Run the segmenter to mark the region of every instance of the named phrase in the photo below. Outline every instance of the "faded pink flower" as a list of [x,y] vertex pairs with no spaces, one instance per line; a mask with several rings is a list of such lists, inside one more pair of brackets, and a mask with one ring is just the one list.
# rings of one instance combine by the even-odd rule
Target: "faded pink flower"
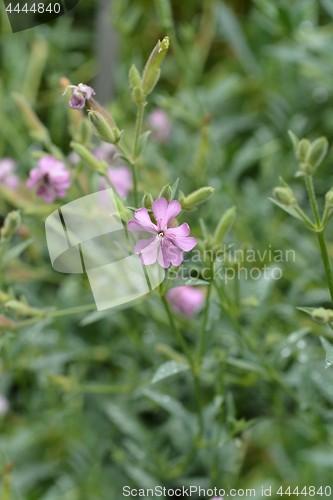
[[0,183],[4,184],[7,187],[13,190],[17,189],[19,185],[19,177],[13,173],[16,169],[16,163],[13,159],[9,158],[4,158],[0,160]]
[[49,203],[53,202],[55,198],[64,198],[66,195],[66,190],[71,186],[70,173],[66,168],[65,164],[51,156],[46,156],[39,159],[38,162],[39,168],[33,168],[30,172],[30,178],[28,179],[26,185],[30,189],[38,185],[37,196],[44,197],[45,202]]
[[72,85],[69,85],[66,89],[63,95],[67,92],[68,88],[72,88],[72,97],[70,101],[69,102],[69,106],[74,109],[81,109],[85,106],[85,102],[90,99],[94,94],[95,96],[95,91],[90,87],[84,84],[81,83],[76,86]]
[[100,144],[92,151],[95,157],[100,161],[103,159],[108,162],[110,162],[114,160],[114,155],[119,152],[119,151],[114,144],[106,143],[107,142],[103,142]]
[[[108,167],[108,175],[114,187],[117,192],[122,198],[126,198],[129,192],[133,186],[133,181],[132,174],[131,170],[127,167]],[[101,189],[106,189],[111,188],[105,178],[101,178]]]
[[152,130],[152,139],[161,140],[159,141],[166,142],[170,140],[171,134],[171,124],[168,116],[166,112],[160,108],[156,108],[151,111],[148,117],[148,121],[149,125]]
[[198,311],[201,307],[204,301],[204,293],[198,288],[184,285],[184,286],[175,287],[169,290],[166,295],[167,300],[172,304],[173,308],[176,312],[181,312],[187,316],[191,316]]
[[181,210],[181,206],[179,202],[175,200],[171,201],[169,204],[165,198],[160,198],[152,203],[152,208],[157,224],[154,224],[151,220],[147,209],[143,207],[135,211],[135,215],[136,219],[131,219],[126,226],[130,232],[147,233],[152,235],[149,239],[138,240],[133,250],[135,254],[141,254],[141,262],[145,265],[153,264],[157,261],[162,267],[167,268],[172,264],[177,266],[182,263],[184,256],[182,250],[187,251],[192,250],[198,241],[193,237],[189,237],[190,231],[189,225],[185,223],[178,227],[170,227],[169,224],[171,220],[179,214]]

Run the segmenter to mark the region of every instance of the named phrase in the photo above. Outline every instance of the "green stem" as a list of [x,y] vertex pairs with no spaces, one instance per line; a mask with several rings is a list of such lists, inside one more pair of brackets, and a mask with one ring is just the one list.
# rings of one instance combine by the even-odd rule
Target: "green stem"
[[200,368],[202,358],[204,354],[205,346],[207,331],[207,327],[209,312],[209,308],[211,292],[212,284],[212,278],[211,278],[208,285],[205,304],[204,315],[204,316],[201,335],[199,347],[198,358],[198,363]]
[[138,156],[139,139],[140,137],[142,123],[144,111],[144,104],[138,105],[137,119],[136,120],[135,138],[133,150],[133,158],[135,161]]
[[180,344],[188,360],[193,377],[194,381],[194,385],[197,402],[199,420],[200,436],[202,436],[203,432],[203,418],[202,413],[201,394],[199,381],[191,354],[188,345],[179,329],[174,320],[172,312],[165,296],[166,295],[161,295],[161,299],[164,306],[169,319],[170,324],[175,333]]
[[[332,301],[333,303],[333,277],[331,268],[325,239],[324,234],[324,227],[320,232],[316,232],[321,252],[321,254],[325,271],[329,290]],[[316,198],[313,184],[313,180],[312,176],[307,176],[306,181],[310,199],[314,214],[318,230],[321,227],[320,218]]]
[[88,305],[79,306],[62,310],[59,310],[47,312],[46,311],[44,316],[29,319],[16,324],[12,329],[15,329],[32,324],[47,318],[51,318],[64,316],[89,311],[96,309],[96,304],[86,304]]
[[319,229],[321,224],[320,223],[320,219],[319,212],[316,199],[313,182],[313,177],[307,174],[306,178],[306,182],[309,195],[315,219],[317,225],[317,229]]

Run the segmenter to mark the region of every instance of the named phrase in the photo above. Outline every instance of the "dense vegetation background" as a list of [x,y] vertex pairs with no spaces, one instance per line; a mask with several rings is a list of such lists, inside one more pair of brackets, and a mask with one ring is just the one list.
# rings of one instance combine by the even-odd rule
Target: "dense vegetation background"
[[[188,486],[236,488],[286,487],[333,486],[333,369],[325,369],[325,352],[318,337],[333,338],[327,325],[317,325],[296,306],[331,306],[315,235],[267,200],[281,175],[293,188],[301,204],[307,207],[307,196],[300,179],[294,177],[297,167],[287,129],[312,140],[324,134],[331,143],[333,135],[333,0],[172,1],[164,0],[112,0],[109,16],[100,15],[102,6],[90,0],[82,0],[72,12],[49,24],[12,35],[1,4],[0,79],[0,156],[16,159],[22,186],[14,194],[0,185],[0,214],[3,218],[11,209],[22,209],[22,226],[11,242],[12,247],[34,238],[21,255],[12,254],[2,270],[1,291],[25,297],[32,307],[64,309],[94,302],[86,276],[56,273],[51,267],[44,234],[44,220],[54,209],[25,189],[25,181],[35,161],[31,154],[36,148],[11,94],[14,90],[24,95],[50,132],[53,142],[67,155],[71,152],[67,100],[63,98],[58,79],[65,76],[76,84],[82,82],[93,86],[128,138],[134,134],[135,107],[129,95],[128,72],[133,61],[141,71],[156,41],[169,34],[171,43],[157,86],[149,100],[146,117],[156,106],[166,111],[173,127],[169,141],[151,141],[140,159],[140,194],[149,191],[156,197],[165,184],[180,178],[179,188],[187,194],[205,184],[216,188],[212,197],[196,211],[186,214],[193,236],[201,237],[200,219],[213,232],[224,210],[236,204],[238,217],[225,242],[242,249],[295,251],[296,258],[276,264],[282,269],[282,279],[233,280],[224,288],[232,305],[232,315],[227,315],[214,289],[208,320],[207,349],[200,377],[203,397],[204,434],[198,441],[193,384],[187,371],[152,384],[152,377],[160,365],[171,359],[181,362],[179,347],[157,295],[153,293],[140,302],[120,311],[91,312],[45,319],[21,328],[3,331],[0,340],[0,391],[9,406],[0,419],[0,466],[2,481],[1,499],[54,500],[84,500],[120,498],[125,484],[135,488]],[[332,148],[314,178],[321,207],[324,195],[332,186]],[[204,311],[190,318],[178,315],[176,319],[191,347],[197,342],[204,319]],[[268,252],[262,261],[244,264],[249,268],[270,265]],[[329,255],[333,258],[332,227],[326,230]],[[110,66],[104,66],[110,53]]]

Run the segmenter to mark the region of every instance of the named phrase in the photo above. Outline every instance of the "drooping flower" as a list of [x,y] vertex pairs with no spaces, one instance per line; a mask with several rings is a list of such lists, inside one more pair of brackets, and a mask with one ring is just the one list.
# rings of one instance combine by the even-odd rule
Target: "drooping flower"
[[160,198],[152,203],[152,208],[157,224],[153,223],[146,208],[143,207],[135,211],[135,219],[131,219],[126,226],[130,232],[147,233],[151,235],[151,238],[139,240],[134,247],[134,253],[141,254],[141,262],[145,265],[153,264],[157,261],[162,267],[167,268],[172,264],[176,266],[180,265],[184,259],[183,251],[191,251],[198,242],[194,237],[190,237],[190,228],[188,224],[184,223],[178,227],[171,227],[174,218],[181,212],[181,206],[178,201],[172,200],[169,204],[165,198]]
[[183,286],[175,287],[167,291],[166,297],[168,301],[176,312],[181,312],[187,316],[191,316],[198,311],[199,311],[204,301],[204,294],[201,290],[196,287],[188,286]]
[[166,112],[160,108],[156,108],[151,111],[148,117],[148,121],[149,125],[152,130],[152,139],[158,140],[164,142],[170,141],[171,133],[171,124],[168,116]]
[[9,158],[4,158],[0,160],[0,183],[4,184],[7,187],[13,190],[17,189],[19,185],[19,177],[13,173],[16,169],[16,163],[13,159]]
[[[112,167],[112,166],[108,168],[108,175],[115,189],[119,195],[123,198],[127,198],[129,192],[133,186],[133,182],[132,173],[129,168],[124,166],[120,167]],[[105,178],[101,178],[101,189],[106,189],[110,188],[110,187]]]
[[30,176],[26,184],[29,189],[38,186],[37,192],[37,196],[44,197],[45,202],[51,203],[56,198],[64,198],[66,195],[66,190],[71,186],[70,173],[66,168],[65,164],[52,156],[46,156],[39,159],[38,163],[39,167],[37,168],[33,168],[30,172]]
[[72,88],[72,97],[69,102],[69,106],[74,109],[83,109],[87,100],[91,99],[92,96],[95,95],[95,91],[90,87],[87,85],[81,83],[76,86],[72,85],[69,85],[66,89],[64,93],[65,94],[68,88]]

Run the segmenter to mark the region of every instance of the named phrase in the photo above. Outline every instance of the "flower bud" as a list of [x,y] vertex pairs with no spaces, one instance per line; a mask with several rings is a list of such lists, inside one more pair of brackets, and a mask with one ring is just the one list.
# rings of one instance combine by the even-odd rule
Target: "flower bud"
[[116,124],[112,117],[95,99],[91,97],[91,98],[86,101],[85,105],[88,112],[92,110],[96,111],[102,115],[111,128],[116,126]]
[[30,106],[29,104],[23,96],[17,93],[13,92],[12,96],[14,100],[21,112],[25,120],[26,124],[30,130],[31,136],[38,142],[50,142],[50,139],[48,131],[41,122]]
[[145,103],[145,95],[141,87],[137,86],[138,87],[134,87],[131,95],[133,102],[134,102],[138,105],[141,105]]
[[181,203],[183,210],[192,210],[195,206],[200,204],[204,202],[211,196],[214,191],[214,188],[207,186],[208,187],[203,187],[193,192],[186,197],[184,195],[180,190],[179,202]]
[[21,222],[21,217],[19,211],[12,211],[7,215],[5,219],[4,224],[0,231],[1,237],[1,239],[7,239],[11,237],[19,226]]
[[233,224],[236,216],[236,208],[237,207],[233,206],[224,213],[217,226],[214,234],[214,238],[213,240],[215,244],[217,244],[221,242],[229,231]]
[[102,114],[98,112],[93,110],[89,110],[89,118],[94,126],[99,137],[102,140],[109,143],[114,144],[120,140],[120,133],[116,126],[111,127]]
[[7,302],[8,301],[12,298],[9,294],[7,294],[1,290],[0,291],[0,302],[3,303]]
[[3,331],[12,329],[17,324],[15,323],[10,319],[1,314],[0,315],[0,331]]
[[288,187],[277,187],[273,189],[273,193],[276,200],[281,203],[285,205],[293,205],[297,204],[297,201],[292,190]]
[[160,75],[160,67],[170,45],[169,37],[165,37],[162,41],[158,41],[158,42],[151,54],[149,58],[145,67],[141,83],[141,87],[145,95],[149,94],[152,91],[158,80]]
[[325,324],[330,323],[333,319],[333,311],[329,309],[326,309],[322,307],[321,307],[314,310],[311,315],[312,319],[318,323]]
[[333,188],[332,188],[326,193],[325,197],[326,205],[328,207],[333,207]]
[[312,143],[307,157],[307,161],[312,165],[314,169],[318,169],[317,168],[322,162],[327,153],[328,149],[328,141],[326,137],[322,137],[317,139]]
[[154,201],[152,196],[149,192],[145,192],[145,193],[142,199],[142,206],[148,209],[149,210],[151,209],[153,201]]
[[296,151],[296,155],[299,162],[304,162],[307,156],[310,149],[311,145],[310,141],[304,138],[299,141]]
[[170,186],[169,184],[165,186],[164,186],[160,192],[158,198],[160,198],[164,197],[168,202],[168,203],[171,201],[172,197],[172,191]]
[[140,87],[141,83],[141,77],[139,72],[134,63],[132,65],[129,72],[129,76],[130,86],[131,88]]
[[45,313],[39,309],[33,308],[23,302],[22,302],[15,300],[10,300],[4,304],[5,308],[11,312],[19,316],[37,316],[44,317]]
[[97,160],[97,159],[86,147],[81,144],[75,142],[71,142],[71,146],[78,154],[84,161],[88,163],[88,165],[98,172],[103,175],[106,173],[106,168],[103,168],[103,164]]

